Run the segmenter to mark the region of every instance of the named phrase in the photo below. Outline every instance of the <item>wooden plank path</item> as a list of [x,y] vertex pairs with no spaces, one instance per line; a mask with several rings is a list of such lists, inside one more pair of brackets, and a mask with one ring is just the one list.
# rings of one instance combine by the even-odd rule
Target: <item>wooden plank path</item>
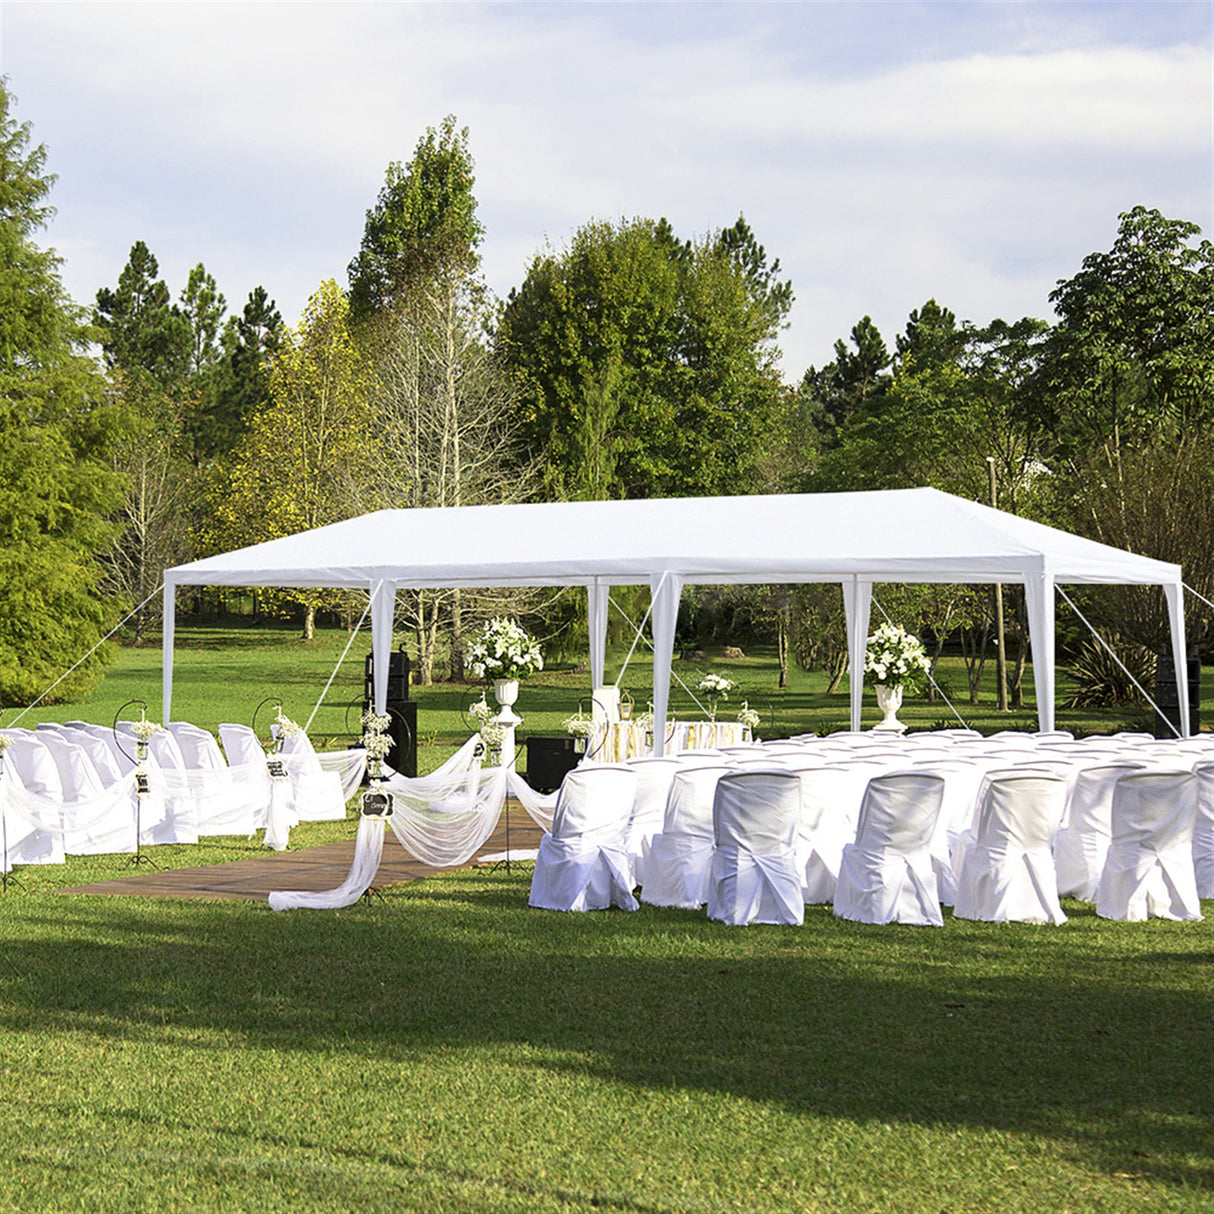
[[[140,869],[120,878],[66,889],[65,893],[74,894],[265,901],[271,891],[321,891],[335,888],[343,883],[353,860],[354,838],[297,852],[268,853],[262,857],[212,865],[163,871]],[[372,888],[378,889],[479,864],[476,857],[465,866],[438,868],[423,864],[406,852],[390,829],[386,832],[382,857]],[[513,807],[509,816],[511,854],[538,847],[542,831],[521,808]],[[476,855],[503,853],[506,848],[506,823],[504,815],[496,830]],[[155,861],[154,847],[146,852]]]

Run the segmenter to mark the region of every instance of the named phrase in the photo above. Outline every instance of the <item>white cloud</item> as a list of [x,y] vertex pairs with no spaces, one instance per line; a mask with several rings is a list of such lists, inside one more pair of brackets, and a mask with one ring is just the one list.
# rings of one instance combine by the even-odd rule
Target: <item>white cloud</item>
[[1117,213],[1141,202],[1211,227],[1210,44],[1192,5],[368,5],[33,5],[8,3],[1,9],[4,69],[61,179],[52,239],[68,259],[65,282],[82,302],[116,279],[133,240],[146,240],[175,290],[191,264],[204,260],[233,305],[262,282],[292,321],[323,277],[343,278],[389,160],[407,160],[423,130],[451,111],[472,130],[487,277],[504,294],[547,238],[558,247],[587,219],[663,214],[687,237],[732,222],[741,211],[793,280],[799,297],[784,343],[788,378],[830,357],[831,344],[867,311],[891,340],[911,309],[932,295],[968,319],[1048,314],[1048,289],[1114,237]]

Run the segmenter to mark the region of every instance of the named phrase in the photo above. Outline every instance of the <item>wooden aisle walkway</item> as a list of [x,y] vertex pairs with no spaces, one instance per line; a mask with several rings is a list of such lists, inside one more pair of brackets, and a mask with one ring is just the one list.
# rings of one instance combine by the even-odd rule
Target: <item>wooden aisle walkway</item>
[[[353,858],[354,838],[297,852],[269,853],[263,857],[201,867],[136,871],[117,879],[65,889],[64,893],[175,898],[199,898],[264,901],[270,892],[292,890],[321,891],[336,888],[345,880]],[[372,887],[378,889],[456,869],[426,866],[406,852],[389,828],[386,834],[381,863]],[[522,809],[516,806],[510,812],[510,846],[512,853],[538,847],[542,831]],[[504,816],[493,835],[478,852],[478,856],[506,851],[506,824]],[[457,867],[476,867],[476,857],[469,864]],[[155,848],[147,852],[155,860]]]

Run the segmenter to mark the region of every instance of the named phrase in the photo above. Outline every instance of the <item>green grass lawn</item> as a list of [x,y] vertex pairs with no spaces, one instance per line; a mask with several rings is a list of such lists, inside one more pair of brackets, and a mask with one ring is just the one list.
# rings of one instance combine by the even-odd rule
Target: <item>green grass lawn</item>
[[1209,924],[1109,924],[1074,902],[1062,928],[954,922],[940,930],[856,925],[810,907],[804,928],[729,928],[674,909],[565,915],[528,909],[526,871],[445,875],[387,891],[384,902],[337,912],[272,912],[263,904],[66,896],[51,885],[101,876],[103,858],[40,871],[39,887],[6,895],[0,916],[0,1052],[5,1096],[0,1112],[0,1209],[118,1211],[502,1210],[751,1211],[1209,1210],[1214,1207],[1214,933]]
[[[277,702],[291,718],[306,723],[349,638],[343,630],[320,630],[314,642],[302,642],[295,628],[243,627],[179,628],[175,661],[173,716],[214,730],[220,721],[251,722],[256,712],[258,732],[266,736]],[[690,689],[710,669],[737,681],[738,689],[718,707],[720,719],[733,719],[743,698],[762,715],[762,737],[848,728],[850,711],[847,679],[829,696],[825,674],[791,669],[788,689],[780,689],[774,655],[762,649],[739,660],[712,654],[702,661],[675,661],[675,674]],[[122,705],[133,698],[146,701],[150,717],[161,720],[161,654],[158,641],[143,648],[124,648],[95,692],[77,703],[38,706],[19,723],[79,718],[108,725]],[[425,774],[447,758],[471,733],[465,710],[481,694],[482,684],[439,683],[429,687],[413,686],[411,695],[418,700],[419,772]],[[567,664],[548,669],[525,683],[516,709],[526,721],[519,733],[563,734],[562,721],[580,707],[590,711],[590,677]],[[357,637],[310,729],[318,747],[345,745],[357,733],[369,632]],[[945,658],[937,673],[965,724],[988,733],[1007,728],[1036,729],[1036,713],[1030,674],[1026,679],[1027,709],[1001,714],[994,705],[994,663],[989,663],[978,706],[969,705],[963,666],[959,659]],[[1081,733],[1150,726],[1144,710],[1078,711],[1058,709],[1057,724]],[[944,702],[909,697],[898,715],[914,730],[960,723]],[[652,698],[652,661],[638,649],[620,680],[641,711]],[[676,679],[671,692],[671,712],[684,720],[703,716],[691,696]],[[865,695],[864,727],[881,720],[871,689]],[[607,676],[613,682],[627,653],[622,649],[609,658]],[[1203,702],[1214,696],[1214,668],[1203,671]],[[1059,702],[1063,702],[1069,689],[1065,671],[1059,671]],[[0,717],[0,724],[12,725],[21,710],[8,708]]]
[[[123,875],[126,857],[91,857],[19,872],[26,884],[0,899],[0,1210],[253,1211],[962,1211],[1214,1211],[1214,902],[1202,924],[1109,924],[1083,904],[1064,902],[1071,921],[1057,928],[947,921],[941,930],[855,925],[809,907],[804,928],[729,928],[675,909],[565,916],[527,908],[528,871],[441,875],[387,891],[383,901],[336,912],[272,912],[263,904],[66,895],[66,886]],[[212,727],[221,719],[247,720],[266,695],[304,721],[346,638],[332,633],[306,648],[284,632],[189,633],[178,652],[177,715]],[[787,695],[776,696],[772,664],[759,657],[680,668],[727,672],[763,710],[771,733],[834,727],[846,720],[846,691],[826,698],[820,677],[797,672]],[[139,696],[159,715],[159,651],[129,649],[89,702],[34,713],[36,718],[109,720],[125,700]],[[588,676],[557,670],[525,686],[519,707],[531,728],[552,732],[588,693]],[[417,688],[428,769],[466,734],[460,709],[476,688]],[[161,866],[212,863],[260,853],[256,842],[223,839],[154,851]],[[350,835],[351,821],[297,827],[293,849]],[[336,705],[360,696],[362,639],[332,693]],[[313,731],[342,741],[344,707],[331,707]],[[942,706],[913,704],[901,715],[924,727],[945,716]],[[649,668],[635,665],[623,681],[644,704]],[[981,722],[1009,723],[986,704]]]

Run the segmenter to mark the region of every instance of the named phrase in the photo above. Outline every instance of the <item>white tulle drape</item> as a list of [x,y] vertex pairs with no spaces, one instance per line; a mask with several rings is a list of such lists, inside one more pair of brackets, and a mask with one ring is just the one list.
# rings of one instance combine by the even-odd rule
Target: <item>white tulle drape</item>
[[[484,749],[475,735],[450,759],[432,774],[412,779],[393,773],[382,782],[382,789],[392,796],[392,812],[386,821],[405,850],[421,862],[434,867],[458,867],[470,861],[496,829],[508,795],[516,797],[537,824],[550,831],[557,796],[536,793],[519,774],[506,767],[482,768],[479,756]],[[350,874],[339,888],[318,893],[288,892],[270,894],[270,906],[276,910],[301,907],[335,909],[351,904],[370,887],[378,867],[383,843],[383,818],[370,819],[380,824],[378,831],[367,829],[367,815],[360,822]]]
[[385,819],[381,816],[363,815],[360,819],[357,833],[354,860],[345,881],[336,889],[320,892],[295,891],[273,892],[269,894],[269,906],[275,910],[306,908],[325,909],[338,909],[353,904],[369,889],[380,864],[384,839]]

